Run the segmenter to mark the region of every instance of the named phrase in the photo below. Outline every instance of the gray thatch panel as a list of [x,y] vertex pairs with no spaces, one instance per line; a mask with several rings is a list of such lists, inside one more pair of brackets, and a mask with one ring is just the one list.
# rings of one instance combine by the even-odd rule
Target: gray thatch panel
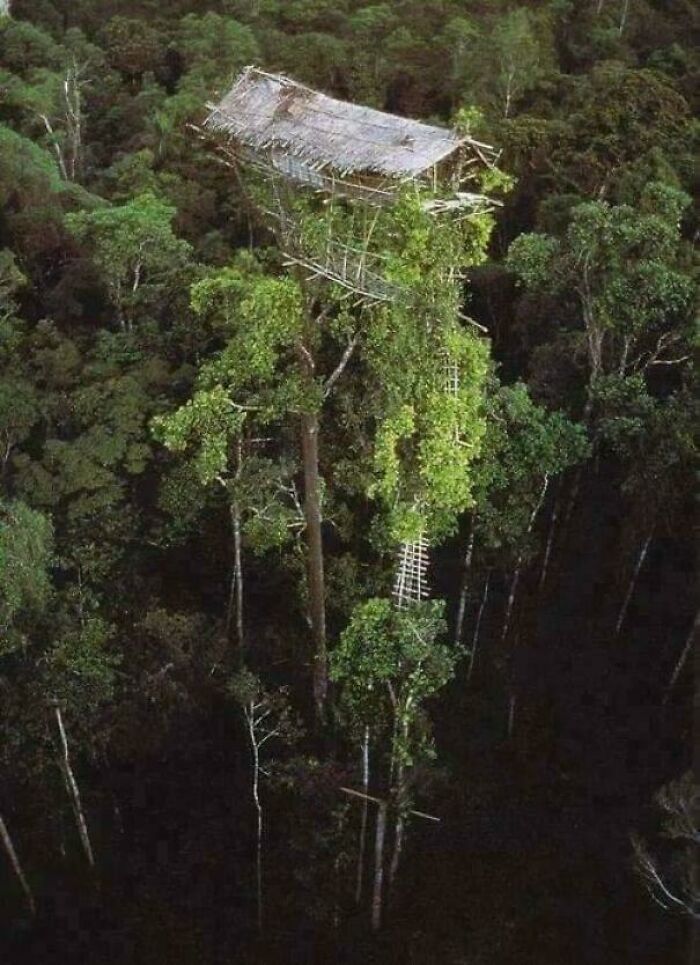
[[335,99],[306,87],[284,76],[268,74],[252,67],[247,67],[224,98],[212,108],[204,125],[211,130],[222,132],[246,147],[258,152],[282,151],[319,170],[327,167],[341,174],[378,175],[393,178],[413,178],[419,176],[450,155],[468,140],[452,131]]

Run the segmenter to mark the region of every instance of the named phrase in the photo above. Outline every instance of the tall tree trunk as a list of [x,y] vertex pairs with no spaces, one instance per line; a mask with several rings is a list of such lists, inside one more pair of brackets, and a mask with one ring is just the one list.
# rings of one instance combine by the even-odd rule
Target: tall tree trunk
[[26,898],[31,915],[35,917],[36,909],[35,902],[33,894],[25,876],[10,835],[2,815],[0,815],[0,836],[13,868]]
[[55,701],[54,706],[55,714],[61,740],[62,754],[60,765],[71,801],[78,831],[82,846],[89,864],[93,869],[95,863],[86,820],[82,806],[78,785],[73,772],[70,760],[67,738],[61,711],[59,704]]
[[244,630],[243,576],[241,518],[240,505],[236,499],[233,509],[234,519],[234,564],[236,576],[236,627],[238,644],[242,651],[245,647]]
[[538,588],[541,589],[544,585],[546,580],[554,539],[559,512],[561,494],[558,492],[553,504],[544,556],[543,559]]
[[247,710],[246,715],[249,732],[249,737],[253,759],[252,790],[252,795],[256,813],[256,898],[257,926],[259,933],[262,933],[263,925],[263,901],[262,868],[263,812],[259,792],[259,777],[260,773],[259,754],[259,747],[255,730],[255,711],[252,705]]
[[620,20],[618,30],[620,36],[624,31],[627,20],[629,9],[629,0],[623,0]]
[[[697,633],[700,622],[700,610],[697,611],[691,628],[681,653],[663,694],[662,705],[666,705],[689,656],[693,648],[697,641]],[[700,720],[696,722],[700,730]],[[700,737],[700,731],[697,736]],[[698,777],[700,780],[700,773]]]
[[[242,557],[242,535],[240,503],[237,496],[232,503],[232,517],[234,544],[234,569],[236,577],[236,621],[237,641],[241,653],[245,651],[244,621],[244,602],[243,598],[244,586],[244,581]],[[239,484],[243,470],[243,442],[239,433],[236,443],[236,460],[235,483]]]
[[[511,583],[502,632],[501,641],[505,641],[509,629],[510,619],[521,573],[523,560],[522,552],[517,559]],[[549,477],[545,474],[543,485],[539,496],[535,506],[531,514],[525,534],[525,538],[529,535],[533,528],[537,516],[540,510],[548,487]]]
[[403,849],[405,830],[405,818],[399,803],[399,808],[396,819],[394,837],[394,844],[389,874],[389,888],[393,889],[398,872]]
[[360,904],[364,875],[364,863],[366,847],[366,840],[369,802],[367,796],[369,792],[369,777],[370,767],[369,756],[370,730],[367,726],[364,732],[362,744],[362,784],[365,797],[362,804],[361,823],[358,858],[355,897],[356,904]]
[[472,640],[472,644],[467,675],[467,683],[471,680],[479,641],[480,629],[483,615],[488,597],[490,581],[490,570],[487,574],[485,581]]
[[[403,849],[405,825],[404,800],[405,792],[405,767],[402,754],[397,754],[396,783],[396,790],[395,797],[397,810],[394,833],[394,843],[389,872],[389,888],[393,889],[398,871]],[[404,719],[401,725],[402,740],[404,748],[408,745],[408,721]]]
[[618,636],[623,624],[629,604],[631,600],[638,577],[647,554],[653,533],[651,531],[646,538],[640,550],[628,587],[623,603],[618,615],[615,630],[615,636]]
[[309,608],[314,642],[313,689],[315,704],[319,719],[323,715],[328,686],[326,642],[324,562],[322,538],[321,484],[318,449],[319,421],[316,413],[304,413],[302,417],[301,433],[304,476],[304,509],[306,526]]
[[[235,491],[230,506],[231,520],[231,531],[233,535],[233,566],[231,570],[231,583],[226,614],[226,636],[230,639],[235,613],[236,629],[236,640],[239,657],[243,655],[245,648],[245,633],[243,615],[243,538],[241,526],[241,506]],[[239,436],[236,445],[236,470],[234,478],[236,484],[240,480],[243,469],[243,444]]]
[[66,125],[70,148],[69,163],[69,173],[71,180],[76,180],[81,171],[82,165],[81,157],[82,147],[82,130],[83,124],[80,70],[75,59],[72,66],[68,69],[64,83],[64,98],[66,110]]
[[382,896],[384,860],[384,846],[386,826],[387,808],[387,802],[379,802],[377,809],[377,816],[375,840],[375,857],[374,880],[372,907],[372,930],[376,932],[381,927],[382,909]]
[[462,639],[465,613],[468,594],[469,579],[473,554],[475,536],[474,529],[474,521],[472,521],[465,554],[462,579],[457,613],[455,627],[454,642],[456,647],[460,646]]

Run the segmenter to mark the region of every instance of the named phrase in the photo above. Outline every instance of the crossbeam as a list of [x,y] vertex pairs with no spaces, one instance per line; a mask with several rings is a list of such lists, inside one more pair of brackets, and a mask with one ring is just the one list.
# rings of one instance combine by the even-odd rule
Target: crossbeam
[[[384,806],[389,804],[388,799],[383,799],[351,788],[341,787],[340,790],[347,795],[369,801],[377,805]],[[412,808],[408,813],[414,816],[437,823],[441,823],[441,818]]]

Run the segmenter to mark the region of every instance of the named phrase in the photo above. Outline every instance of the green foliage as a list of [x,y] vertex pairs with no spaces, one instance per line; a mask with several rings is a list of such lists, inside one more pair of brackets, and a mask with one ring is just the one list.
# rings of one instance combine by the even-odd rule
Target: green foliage
[[158,32],[138,19],[118,16],[114,16],[106,25],[104,31],[104,43],[110,65],[132,80],[140,78],[147,72],[157,68],[164,55],[163,41]]
[[58,47],[50,35],[34,25],[26,21],[3,18],[0,22],[0,61],[5,69],[21,75],[42,68],[50,68],[56,66],[58,59]]
[[561,412],[550,412],[533,402],[525,385],[519,383],[509,387],[502,386],[488,398],[488,429],[482,454],[475,469],[476,483],[476,503],[474,511],[479,537],[491,551],[503,549],[519,555],[528,549],[526,541],[531,524],[531,516],[541,496],[543,485],[571,467],[582,462],[589,453],[589,446],[584,427],[571,421]]
[[654,183],[646,187],[636,208],[596,201],[582,203],[571,210],[570,222],[563,240],[537,234],[524,235],[513,241],[506,262],[526,287],[560,296],[575,293],[586,338],[591,380],[604,372],[618,369],[623,373],[644,368],[653,358],[655,341],[670,330],[684,330],[693,301],[693,285],[681,263],[680,218],[689,201],[686,195],[667,185]]
[[190,250],[189,244],[174,234],[171,225],[175,212],[174,208],[151,194],[144,194],[120,206],[104,206],[67,216],[66,223],[75,236],[89,251],[105,282],[110,298],[122,327],[131,328],[137,312],[152,309],[163,296],[169,285],[174,284],[187,268]]
[[[258,750],[270,740],[274,740],[278,745],[289,746],[296,744],[304,733],[290,704],[288,687],[283,687],[273,690],[266,688],[258,676],[244,666],[230,678],[226,685],[226,693],[241,708],[250,731],[250,740],[255,743]],[[268,745],[266,753],[270,750]]]
[[51,156],[30,140],[20,135],[8,127],[0,124],[0,205],[5,206],[13,196],[18,196],[24,204],[38,204],[48,195],[59,190],[60,180],[57,168]]
[[27,640],[24,631],[28,619],[41,613],[48,602],[51,591],[50,567],[53,561],[53,528],[48,518],[19,501],[10,502],[3,500],[0,504],[0,654],[16,647]]
[[156,417],[153,422],[155,436],[174,452],[184,452],[193,440],[197,443],[197,453],[194,465],[200,480],[205,486],[220,477],[227,471],[229,440],[241,430],[244,414],[234,409],[227,393],[222,387],[218,386],[209,391],[200,391],[173,415]]
[[177,46],[184,59],[187,75],[184,82],[189,89],[194,85],[202,85],[205,89],[230,83],[244,66],[257,62],[259,55],[258,47],[254,34],[250,28],[229,17],[224,17],[212,12],[200,15],[192,13],[182,18],[178,25]]
[[419,756],[431,753],[431,745],[425,728],[424,703],[439,692],[452,677],[460,651],[438,640],[445,631],[444,604],[440,601],[425,602],[398,610],[389,599],[373,598],[356,606],[336,648],[331,652],[331,679],[341,685],[341,704],[347,724],[356,737],[368,726],[377,734],[393,721],[392,754],[408,766],[413,765]]
[[[408,194],[398,204],[383,228],[387,238],[386,275],[403,287],[395,303],[375,310],[368,326],[365,351],[368,366],[376,381],[377,428],[374,459],[376,476],[369,492],[383,501],[389,513],[388,531],[392,540],[406,540],[427,529],[438,538],[454,529],[458,515],[472,504],[471,464],[478,455],[485,430],[483,396],[489,361],[488,343],[462,325],[458,316],[458,291],[449,281],[455,266],[476,265],[482,260],[492,224],[488,216],[473,217],[454,225],[437,221],[424,210],[419,196]],[[455,377],[458,384],[448,388]]]
[[113,630],[103,619],[96,615],[92,615],[71,628],[50,647],[42,662],[42,676],[46,691],[68,709],[72,719],[89,733],[90,723],[114,696],[116,672],[120,662],[119,657],[107,649]]
[[436,643],[436,639],[445,629],[443,614],[444,606],[439,600],[420,604],[404,610],[396,609],[389,599],[375,598],[362,603],[357,607],[332,656],[332,679],[344,684],[351,700],[363,698],[366,693],[384,688],[387,683],[408,687],[414,700],[421,701],[440,689],[451,677],[454,664],[454,651],[446,645]]

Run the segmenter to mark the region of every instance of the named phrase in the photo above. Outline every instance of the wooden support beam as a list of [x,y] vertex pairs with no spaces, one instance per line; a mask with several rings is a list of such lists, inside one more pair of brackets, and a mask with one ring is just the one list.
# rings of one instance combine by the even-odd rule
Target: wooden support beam
[[[340,789],[343,793],[360,799],[367,800],[379,806],[388,804],[387,799],[380,798],[373,795],[358,791],[354,789],[342,786]],[[441,818],[418,810],[411,809],[408,813],[414,816],[437,823],[441,823]]]

